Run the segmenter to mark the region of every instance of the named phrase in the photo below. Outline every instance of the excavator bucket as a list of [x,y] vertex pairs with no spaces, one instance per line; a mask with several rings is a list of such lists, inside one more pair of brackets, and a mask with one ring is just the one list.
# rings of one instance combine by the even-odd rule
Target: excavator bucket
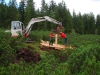
[[52,32],[56,34],[60,34],[62,28],[62,24],[61,24],[59,25],[58,25],[56,30],[52,30]]

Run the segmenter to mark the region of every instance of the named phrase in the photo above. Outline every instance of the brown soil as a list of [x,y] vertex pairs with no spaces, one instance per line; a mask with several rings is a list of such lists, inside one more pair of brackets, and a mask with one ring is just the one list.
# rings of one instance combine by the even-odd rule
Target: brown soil
[[[17,53],[17,58],[16,56],[17,60],[15,62],[17,63],[21,58],[26,62],[32,62],[36,63],[41,60],[40,54],[37,52],[33,52],[28,49],[22,48],[20,49],[19,49]],[[30,49],[33,49],[31,46]],[[29,48],[29,47],[28,46],[28,48]]]
[[[29,45],[27,49],[25,48],[20,48],[17,52],[17,54],[16,59],[11,63],[16,63],[20,64],[20,59],[24,60],[22,61],[28,62],[26,63],[32,62],[36,63],[41,60],[40,53],[39,52],[35,52],[34,49],[34,48],[30,46]],[[41,50],[51,52],[54,50],[58,51],[60,50],[56,50],[56,49],[52,47],[38,46]],[[34,52],[32,52],[33,50]],[[31,50],[32,50],[32,51],[31,52]]]

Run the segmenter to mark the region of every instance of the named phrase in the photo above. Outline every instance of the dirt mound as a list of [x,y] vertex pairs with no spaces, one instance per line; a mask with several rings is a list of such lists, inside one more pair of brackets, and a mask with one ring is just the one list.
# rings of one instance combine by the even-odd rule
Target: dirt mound
[[18,50],[17,55],[17,60],[20,60],[21,58],[26,62],[34,62],[35,63],[41,60],[40,54],[37,52],[33,52],[27,49],[23,48],[22,48]]

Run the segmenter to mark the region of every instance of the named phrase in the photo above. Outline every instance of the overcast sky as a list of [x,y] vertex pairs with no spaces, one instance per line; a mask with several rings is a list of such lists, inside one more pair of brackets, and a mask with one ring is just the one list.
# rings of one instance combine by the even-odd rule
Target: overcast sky
[[[74,10],[76,14],[80,12],[81,12],[81,14],[93,12],[93,13],[96,17],[97,14],[100,14],[100,0],[63,0],[66,4],[67,8],[69,9],[71,13],[73,13],[73,9]],[[36,7],[40,7],[41,5],[41,0],[34,0],[34,1],[36,5]],[[57,4],[63,1],[61,0],[54,0]],[[45,0],[46,2],[47,3],[48,3],[52,0]],[[21,0],[17,0],[18,2]]]

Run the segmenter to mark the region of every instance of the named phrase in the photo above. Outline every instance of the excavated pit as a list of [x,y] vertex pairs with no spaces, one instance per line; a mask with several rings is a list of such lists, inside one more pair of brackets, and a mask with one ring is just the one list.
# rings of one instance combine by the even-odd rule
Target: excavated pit
[[[22,59],[26,62],[28,62],[26,63],[32,62],[36,63],[41,60],[40,54],[37,52],[33,52],[28,49],[22,48],[18,50],[17,53],[16,62],[20,61],[20,59]],[[30,48],[31,48],[31,47],[30,46]]]

